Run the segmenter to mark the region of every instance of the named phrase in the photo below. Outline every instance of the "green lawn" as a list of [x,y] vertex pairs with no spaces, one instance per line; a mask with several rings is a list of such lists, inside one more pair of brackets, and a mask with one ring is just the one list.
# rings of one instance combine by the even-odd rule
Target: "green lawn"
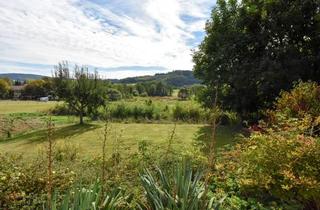
[[4,100],[0,100],[0,114],[19,113],[31,113],[45,111],[55,106],[58,102],[54,102],[50,101],[49,102],[31,101],[22,101]]
[[[129,124],[119,123],[111,123],[111,133],[108,140],[107,149],[110,151],[116,139],[120,140],[122,147],[128,154],[138,149],[138,142],[144,140],[151,145],[159,147],[164,147],[175,124],[142,124],[133,123]],[[78,147],[83,155],[88,156],[93,156],[100,152],[101,146],[103,127],[102,123],[82,125],[67,125],[56,127],[54,138],[56,143],[59,144],[67,142]],[[18,135],[9,140],[4,140],[0,141],[0,152],[12,152],[22,154],[27,157],[34,157],[45,144],[46,138],[46,130],[37,130]],[[207,126],[196,124],[177,124],[173,147],[187,148],[202,141],[201,137],[208,131]],[[218,133],[218,144],[219,146],[230,143],[233,139],[234,132],[230,129],[226,127],[221,127]]]
[[[45,111],[55,106],[58,102],[17,101],[7,101],[0,101],[0,115],[10,114],[15,119],[12,132],[13,136],[11,139],[6,139],[4,132],[0,138],[0,152],[5,152],[21,154],[27,157],[34,157],[40,150],[44,148],[46,141],[46,123],[47,117],[45,113],[39,113]],[[139,142],[144,140],[154,147],[165,147],[171,132],[175,125],[170,123],[111,123],[111,133],[108,138],[107,149],[112,150],[115,140],[119,139],[125,154],[129,154],[137,150]],[[54,138],[57,145],[62,144],[66,142],[79,148],[79,149],[84,156],[92,156],[100,154],[103,128],[103,123],[96,122],[82,126],[75,124],[79,121],[76,117],[68,116],[53,116],[52,119],[56,125]],[[173,146],[182,149],[190,147],[193,145],[202,145],[207,143],[210,138],[210,129],[207,125],[201,124],[185,124],[181,123],[177,124]],[[233,142],[237,130],[229,127],[219,127],[217,135],[217,147]],[[178,102],[186,106],[195,103],[191,101],[178,101],[171,98],[162,99],[158,98],[153,98],[154,102],[162,106],[172,106]],[[115,103],[113,104],[125,102],[128,106],[131,104],[144,103],[149,98],[138,98]]]

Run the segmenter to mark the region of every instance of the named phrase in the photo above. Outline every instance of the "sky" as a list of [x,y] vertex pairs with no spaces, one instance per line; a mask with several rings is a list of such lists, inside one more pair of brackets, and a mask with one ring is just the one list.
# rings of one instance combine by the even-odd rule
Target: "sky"
[[203,39],[205,22],[209,17],[216,0],[16,0],[10,1],[0,0],[0,73],[28,73],[46,75],[51,76],[54,65],[66,59],[70,64],[87,65],[98,70],[99,74],[107,78],[121,78],[134,76],[149,75],[156,73],[162,73],[174,70],[191,70],[193,65],[192,61],[191,50],[197,48]]

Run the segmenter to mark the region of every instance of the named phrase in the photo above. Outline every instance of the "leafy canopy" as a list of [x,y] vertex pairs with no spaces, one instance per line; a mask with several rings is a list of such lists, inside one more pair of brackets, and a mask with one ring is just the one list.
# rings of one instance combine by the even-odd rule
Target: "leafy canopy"
[[305,81],[310,79],[316,81],[320,81],[320,13],[319,0],[294,0],[290,1],[284,0],[244,0],[240,2],[235,0],[218,0],[210,19],[206,25],[206,36],[199,48],[193,55],[195,75],[207,85],[204,100],[206,105],[210,104],[214,89],[218,87],[221,95],[220,99],[224,107],[236,110],[243,115],[271,105],[273,101],[280,91],[290,89],[293,81],[301,80]]
[[59,98],[65,100],[71,110],[76,112],[79,116],[80,120],[80,124],[83,124],[83,116],[90,114],[96,114],[98,107],[105,105],[106,96],[102,82],[99,78],[98,72],[90,73],[87,67],[84,66],[80,67],[75,65],[73,75],[72,77],[66,62],[60,64],[55,68],[54,77],[54,84],[56,93]]

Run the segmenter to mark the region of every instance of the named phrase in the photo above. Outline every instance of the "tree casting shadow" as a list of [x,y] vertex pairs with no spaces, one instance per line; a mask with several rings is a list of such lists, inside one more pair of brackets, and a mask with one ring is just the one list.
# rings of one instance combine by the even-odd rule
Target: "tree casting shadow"
[[[55,128],[52,136],[53,140],[67,138],[83,134],[84,133],[98,128],[101,126],[94,124],[85,124],[81,125],[77,124],[78,125],[70,125],[68,126]],[[17,142],[22,140],[26,140],[27,141],[23,144],[36,143],[34,142],[40,143],[46,141],[47,141],[47,131],[48,130],[44,129],[43,130],[39,130],[24,134],[16,136],[4,142]]]

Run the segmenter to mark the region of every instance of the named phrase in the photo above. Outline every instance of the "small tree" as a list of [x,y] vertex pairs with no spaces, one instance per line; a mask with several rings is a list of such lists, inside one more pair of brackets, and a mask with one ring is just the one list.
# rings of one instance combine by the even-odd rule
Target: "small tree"
[[77,112],[80,119],[80,124],[83,124],[83,117],[87,114],[94,114],[100,106],[105,105],[105,96],[102,83],[100,80],[97,72],[89,73],[88,67],[84,66],[80,67],[76,65],[74,68],[74,73],[72,78],[69,70],[67,62],[64,62],[55,67],[54,78],[54,85],[55,93],[58,97],[66,102],[71,110]]

